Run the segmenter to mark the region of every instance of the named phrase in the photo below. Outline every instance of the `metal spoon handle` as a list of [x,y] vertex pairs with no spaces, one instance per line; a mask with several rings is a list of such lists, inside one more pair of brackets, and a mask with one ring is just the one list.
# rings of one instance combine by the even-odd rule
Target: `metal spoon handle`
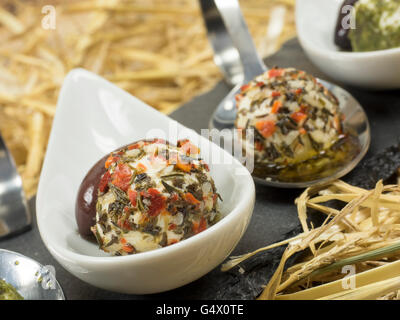
[[22,186],[22,182],[20,177],[17,172],[15,164],[11,155],[5,144],[0,133],[0,239],[22,232],[29,228],[31,224],[31,216],[28,209]]
[[266,67],[258,54],[241,11],[237,0],[200,0],[200,3],[211,43],[215,53],[215,59],[217,64],[222,70],[228,81],[232,84],[247,82],[266,71]]

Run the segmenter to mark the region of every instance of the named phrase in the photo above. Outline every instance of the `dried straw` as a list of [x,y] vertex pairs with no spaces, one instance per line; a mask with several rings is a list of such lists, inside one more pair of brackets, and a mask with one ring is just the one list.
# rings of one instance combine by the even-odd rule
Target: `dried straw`
[[[366,190],[349,185],[342,181],[337,181],[327,185],[307,188],[296,201],[300,221],[304,231],[295,237],[239,257],[234,257],[223,266],[223,270],[228,270],[248,258],[259,252],[267,250],[280,245],[288,245],[274,274],[258,299],[392,299],[398,297],[400,270],[399,266],[400,252],[400,185],[384,185],[379,181],[374,190]],[[357,287],[353,289],[344,289],[341,282],[344,275],[341,269],[346,266],[353,266],[357,271],[355,278],[357,282]],[[313,228],[308,227],[308,217],[310,208],[316,210],[327,216],[321,227]],[[286,261],[297,252],[304,252],[306,256],[290,267],[285,269]],[[335,200],[346,204],[340,210],[325,205],[326,201]]]
[[[209,90],[223,77],[213,61],[213,53],[207,39],[197,0],[174,0],[166,2],[162,0],[45,0],[33,0],[29,1],[5,0],[0,5],[0,129],[15,159],[22,176],[26,193],[30,196],[35,194],[47,138],[55,111],[59,90],[65,76],[71,68],[82,67],[102,75],[162,112],[169,113],[199,94]],[[249,27],[261,55],[265,56],[277,50],[282,42],[294,35],[294,23],[293,14],[295,0],[247,0],[241,2]],[[50,5],[56,9],[55,29],[44,29],[42,23],[46,13],[41,9]],[[35,133],[42,131],[40,139]],[[43,119],[38,121],[40,113]]]

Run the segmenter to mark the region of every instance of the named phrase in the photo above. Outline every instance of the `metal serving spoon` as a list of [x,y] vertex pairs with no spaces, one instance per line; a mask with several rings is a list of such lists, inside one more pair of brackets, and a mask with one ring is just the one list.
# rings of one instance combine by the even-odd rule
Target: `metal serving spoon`
[[10,153],[0,134],[0,239],[7,236],[12,236],[29,228],[31,224],[31,217],[24,194],[22,187],[22,182]]
[[0,249],[0,279],[1,279],[12,285],[25,300],[64,300],[65,298],[61,287],[57,281],[54,274],[50,266],[43,266],[34,260],[18,253],[2,249]]
[[[209,125],[210,129],[233,129],[236,116],[235,97],[239,90],[241,85],[249,82],[257,76],[268,70],[257,52],[242,14],[237,0],[210,0],[208,1],[200,1],[204,19],[210,41],[215,53],[214,60],[223,72],[229,83],[235,85],[228,94],[219,104],[211,118]],[[360,146],[360,152],[343,166],[339,167],[329,176],[309,181],[293,182],[288,182],[262,178],[252,175],[255,181],[262,184],[287,188],[301,188],[324,183],[342,177],[353,169],[365,155],[369,147],[370,141],[370,131],[368,119],[361,105],[346,91],[337,85],[318,79],[321,83],[337,97],[341,111],[345,117],[343,124],[350,131],[358,137]]]

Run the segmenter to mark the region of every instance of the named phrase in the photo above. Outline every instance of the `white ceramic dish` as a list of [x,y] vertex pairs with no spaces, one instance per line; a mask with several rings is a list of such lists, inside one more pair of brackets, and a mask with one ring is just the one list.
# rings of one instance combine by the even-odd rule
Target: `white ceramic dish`
[[[199,278],[220,264],[232,251],[244,233],[251,218],[255,199],[254,183],[248,171],[228,153],[211,142],[150,107],[107,81],[87,71],[76,69],[67,75],[61,91],[41,175],[37,197],[37,222],[42,239],[51,253],[63,267],[82,280],[101,288],[126,293],[145,294],[166,291],[186,284]],[[78,234],[75,219],[75,200],[78,188],[86,173],[99,158],[118,147],[143,138],[159,137],[174,141],[173,137],[175,129],[177,138],[189,138],[201,147],[201,154],[208,163],[217,188],[223,199],[221,210],[225,217],[215,225],[199,234],[181,242],[167,247],[134,255],[121,257],[109,256],[100,250],[97,245],[82,238]],[[217,161],[219,157],[225,161]]]
[[297,34],[300,42],[307,55],[314,64],[329,76],[338,81],[351,85],[373,89],[393,89],[400,88],[400,48],[367,52],[348,52],[340,51],[338,47],[334,44],[334,32],[339,11],[341,5],[344,0],[296,0],[296,20]]

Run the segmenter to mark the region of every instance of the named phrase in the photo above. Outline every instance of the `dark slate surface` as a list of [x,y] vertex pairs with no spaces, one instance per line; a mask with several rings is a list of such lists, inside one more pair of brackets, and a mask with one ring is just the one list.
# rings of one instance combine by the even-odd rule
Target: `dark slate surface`
[[[57,279],[63,288],[67,299],[226,299],[251,299],[261,291],[260,285],[265,284],[279,262],[283,248],[279,248],[261,255],[245,263],[246,276],[239,276],[236,271],[223,273],[217,268],[197,281],[175,290],[159,294],[143,296],[125,295],[102,290],[85,283],[71,275],[54,260],[45,247],[41,239],[35,222],[31,230],[17,237],[1,241],[0,247],[19,252],[35,259],[44,265],[55,265]],[[372,135],[371,147],[364,162],[345,179],[362,185],[366,180],[362,178],[374,170],[374,177],[367,181],[370,186],[383,173],[384,178],[390,174],[392,170],[400,165],[399,147],[391,147],[390,152],[378,157],[377,154],[386,148],[397,144],[400,133],[400,90],[375,92],[346,87],[364,107],[370,120]],[[295,198],[300,194],[301,190],[289,190],[277,189],[257,185],[256,204],[252,219],[247,231],[233,253],[235,255],[245,253],[286,238],[299,232],[300,230],[295,207],[293,203]],[[218,103],[228,92],[229,88],[225,83],[221,82],[212,90],[188,103],[170,116],[183,124],[199,132],[203,128],[207,128],[210,115]],[[295,38],[285,44],[281,51],[266,60],[267,66],[295,67],[311,73],[320,78],[329,80],[329,78],[314,67],[304,54]],[[29,203],[35,219],[35,199]],[[378,165],[384,165],[386,170],[380,171]]]

